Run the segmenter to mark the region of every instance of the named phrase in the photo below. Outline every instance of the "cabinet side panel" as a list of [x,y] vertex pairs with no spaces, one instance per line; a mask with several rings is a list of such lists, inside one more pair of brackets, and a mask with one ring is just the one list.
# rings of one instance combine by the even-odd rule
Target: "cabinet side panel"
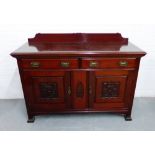
[[32,114],[32,109],[30,108],[30,104],[34,102],[32,97],[27,97],[30,96],[31,96],[32,92],[33,91],[29,91],[29,87],[30,81],[28,80],[29,81],[24,80],[28,78],[24,75],[24,74],[23,70],[21,66],[21,59],[17,59],[18,67],[20,75],[20,77],[22,85],[23,92],[26,106],[28,117],[30,117],[34,114]]
[[138,72],[139,70],[140,58],[137,58],[136,66],[135,70],[129,72],[127,86],[126,91],[127,91],[126,95],[126,99],[125,103],[126,101],[126,107],[127,105],[128,109],[127,115],[131,115],[132,108],[133,104],[133,102],[135,91],[137,80]]

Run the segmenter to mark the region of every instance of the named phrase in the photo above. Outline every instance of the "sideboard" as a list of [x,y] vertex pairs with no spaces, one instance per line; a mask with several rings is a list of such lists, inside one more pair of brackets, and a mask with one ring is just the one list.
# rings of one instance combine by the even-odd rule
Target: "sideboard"
[[13,52],[11,56],[17,58],[18,65],[28,116],[28,122],[34,122],[35,116],[40,115],[56,113],[85,113],[106,112],[124,115],[125,120],[131,120],[131,114],[135,90],[141,56],[142,58],[146,53],[128,41],[128,38],[123,38],[120,33],[65,33],[45,34],[37,33],[34,38],[29,38],[28,42]]

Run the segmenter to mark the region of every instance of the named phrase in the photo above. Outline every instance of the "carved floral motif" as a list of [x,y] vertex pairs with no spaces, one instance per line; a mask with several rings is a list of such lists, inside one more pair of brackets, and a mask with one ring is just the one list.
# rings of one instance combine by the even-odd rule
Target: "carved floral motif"
[[57,98],[58,96],[58,90],[57,83],[53,83],[55,82],[51,83],[40,83],[40,94],[41,98],[45,98],[50,99]]
[[118,97],[119,96],[120,84],[119,82],[103,82],[102,85],[101,97],[106,98]]

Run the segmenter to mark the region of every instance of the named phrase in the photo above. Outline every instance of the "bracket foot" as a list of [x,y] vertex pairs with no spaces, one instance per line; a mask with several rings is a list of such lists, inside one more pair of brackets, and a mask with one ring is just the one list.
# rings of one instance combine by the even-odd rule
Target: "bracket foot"
[[131,115],[125,114],[124,118],[125,118],[126,121],[132,121]]
[[33,117],[29,117],[27,121],[27,123],[33,123],[35,120],[35,116],[31,116]]

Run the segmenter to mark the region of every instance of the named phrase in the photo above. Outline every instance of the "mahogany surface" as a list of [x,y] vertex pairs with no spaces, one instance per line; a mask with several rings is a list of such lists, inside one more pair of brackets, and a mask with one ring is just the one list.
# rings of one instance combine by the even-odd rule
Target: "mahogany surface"
[[28,116],[28,122],[34,122],[34,116],[38,115],[54,113],[73,113],[86,112],[84,113],[93,112],[110,112],[124,114],[126,120],[131,120],[131,113],[139,66],[140,60],[146,53],[128,41],[128,39],[122,37],[120,33],[85,33],[51,34],[43,34],[37,33],[34,38],[29,38],[28,42],[10,54],[17,59],[26,105]]

